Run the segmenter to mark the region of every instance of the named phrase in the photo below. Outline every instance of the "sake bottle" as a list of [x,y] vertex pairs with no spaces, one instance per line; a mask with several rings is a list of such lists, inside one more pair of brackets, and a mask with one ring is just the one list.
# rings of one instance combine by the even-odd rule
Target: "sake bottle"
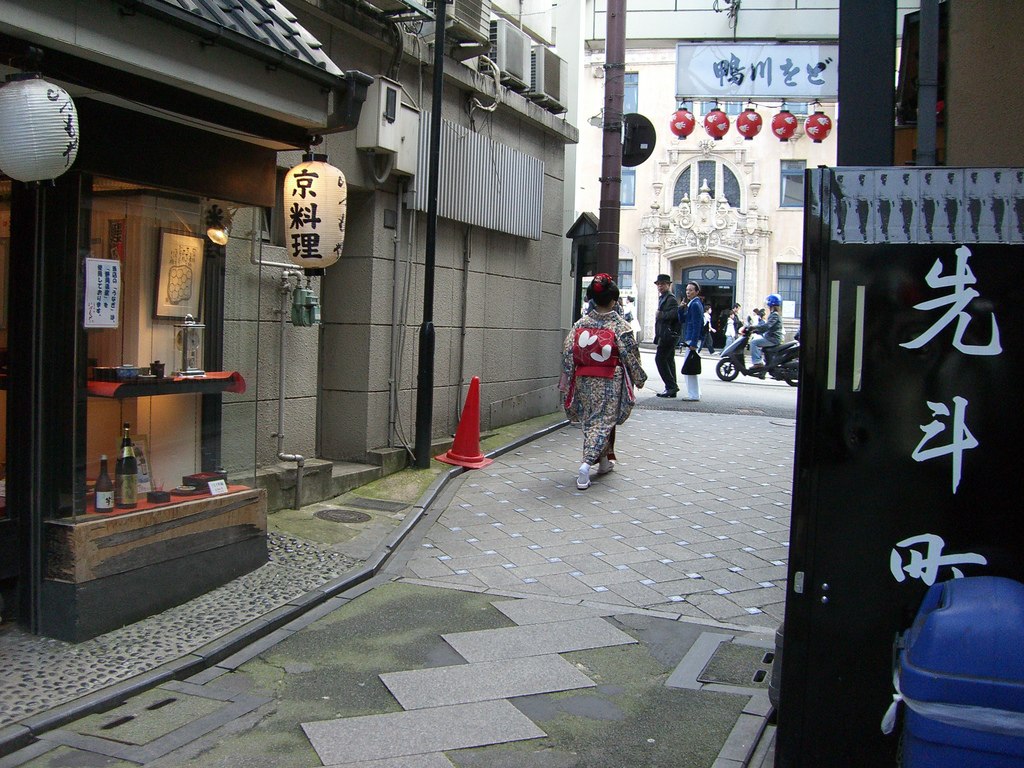
[[120,450],[115,467],[115,503],[117,507],[129,509],[135,507],[137,503],[137,485],[138,475],[137,462],[129,430],[130,424],[126,421],[123,426],[123,436]]
[[100,471],[95,484],[95,512],[108,512],[112,511],[114,504],[114,495],[113,491],[114,487],[108,472],[108,457],[105,455],[100,455]]

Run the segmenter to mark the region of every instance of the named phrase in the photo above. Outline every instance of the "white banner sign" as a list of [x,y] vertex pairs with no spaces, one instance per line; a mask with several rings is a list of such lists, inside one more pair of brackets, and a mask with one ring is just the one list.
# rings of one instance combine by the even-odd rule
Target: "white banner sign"
[[838,95],[838,44],[750,44],[722,42],[714,45],[683,43],[677,44],[677,99],[698,98],[714,98],[724,100],[738,100],[763,98],[793,100],[837,99]]
[[86,275],[84,321],[84,328],[118,328],[118,312],[120,285],[120,264],[119,260],[85,258]]

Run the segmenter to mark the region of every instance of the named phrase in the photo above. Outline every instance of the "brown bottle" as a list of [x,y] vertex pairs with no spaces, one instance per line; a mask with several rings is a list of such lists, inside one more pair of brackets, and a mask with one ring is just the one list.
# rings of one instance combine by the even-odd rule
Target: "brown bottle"
[[115,503],[118,508],[134,508],[137,504],[137,481],[138,475],[137,462],[129,430],[129,423],[125,422],[123,426],[123,436],[120,452],[115,465],[115,485],[114,489]]
[[100,471],[95,484],[95,508],[96,512],[109,512],[113,510],[114,502],[113,484],[108,471],[108,460],[106,455],[101,455],[100,460]]

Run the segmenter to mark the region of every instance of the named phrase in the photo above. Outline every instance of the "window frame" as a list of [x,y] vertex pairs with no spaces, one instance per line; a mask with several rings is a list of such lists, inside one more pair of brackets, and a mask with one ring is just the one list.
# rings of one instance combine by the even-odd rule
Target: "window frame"
[[[796,159],[780,159],[780,168],[779,173],[780,189],[779,208],[803,208],[805,182],[806,160]],[[792,196],[787,194],[787,187],[797,181],[800,189],[799,202],[794,202]],[[794,165],[799,164],[799,168],[786,168],[787,164]]]
[[[776,267],[776,279],[777,291],[784,301],[795,301],[795,307],[793,319],[800,319],[802,299],[802,264],[795,262],[777,262]],[[785,274],[790,271],[796,274]],[[796,285],[795,291],[791,286]]]
[[[636,169],[623,167],[620,176],[620,207],[636,207]],[[628,188],[629,194],[628,202],[625,197]]]

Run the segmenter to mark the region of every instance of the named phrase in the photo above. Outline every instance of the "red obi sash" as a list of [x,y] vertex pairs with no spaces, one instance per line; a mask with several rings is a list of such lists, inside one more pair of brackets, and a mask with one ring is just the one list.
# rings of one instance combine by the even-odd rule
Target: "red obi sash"
[[618,349],[614,330],[599,328],[581,328],[576,330],[573,345],[573,359],[575,367],[575,375],[608,378],[613,378],[615,368],[619,363]]

